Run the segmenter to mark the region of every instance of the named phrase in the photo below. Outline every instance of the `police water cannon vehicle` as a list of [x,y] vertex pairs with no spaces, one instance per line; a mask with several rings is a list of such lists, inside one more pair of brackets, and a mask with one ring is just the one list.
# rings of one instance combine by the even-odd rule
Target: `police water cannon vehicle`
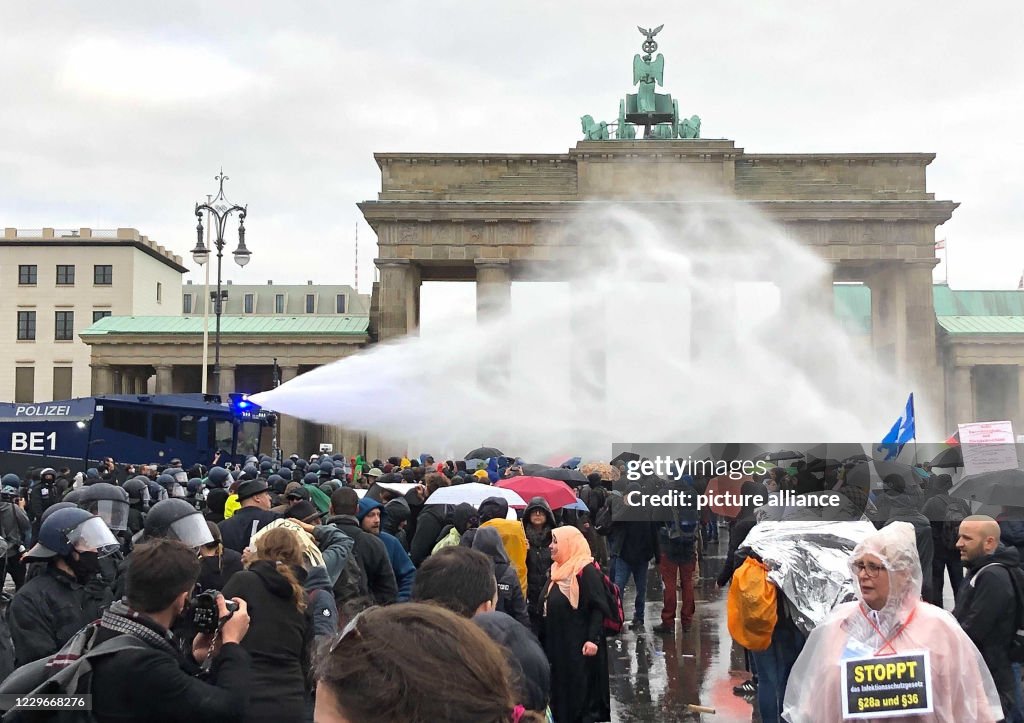
[[196,463],[210,465],[219,451],[219,463],[242,462],[249,456],[258,456],[264,431],[276,425],[276,415],[257,406],[241,394],[231,394],[226,402],[217,395],[188,394],[138,395],[106,395],[40,403],[0,403],[0,469],[15,470],[43,467],[67,467],[75,471],[94,467],[107,456],[123,463],[159,463],[179,459],[186,468]]

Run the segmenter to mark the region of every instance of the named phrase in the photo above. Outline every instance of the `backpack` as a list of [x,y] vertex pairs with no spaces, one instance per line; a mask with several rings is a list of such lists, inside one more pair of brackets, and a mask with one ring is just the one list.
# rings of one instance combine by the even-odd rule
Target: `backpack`
[[600,510],[598,511],[594,521],[594,527],[598,534],[604,536],[608,536],[611,532],[614,521],[612,508],[616,496],[622,499],[622,493],[613,490],[607,495],[604,503]]
[[369,597],[368,581],[365,570],[358,556],[353,549],[353,553],[348,556],[333,588],[336,603],[339,611],[346,602],[356,599]]
[[[47,666],[47,658],[24,665],[11,674],[0,689],[0,693],[29,698],[42,695],[68,696],[73,695],[89,695],[92,691],[93,660],[120,652],[147,647],[145,642],[129,634],[122,634],[93,646],[91,641],[97,627],[89,626],[75,636],[84,636],[85,650],[63,667],[55,670]],[[64,710],[55,718],[63,723],[94,723],[96,719],[90,710]],[[11,708],[5,712],[2,718],[3,723],[26,723],[38,718],[39,712],[25,709]],[[67,643],[61,652],[68,649]]]
[[[593,565],[601,575],[606,598],[606,604],[611,613],[611,617],[605,616],[602,621],[602,626],[605,637],[619,635],[623,627],[625,619],[620,588],[601,570],[598,563],[594,562]],[[578,576],[582,580],[582,569]]]
[[774,628],[778,619],[777,600],[777,588],[767,577],[768,567],[761,561],[753,557],[747,557],[739,568],[734,572],[728,595],[727,606],[728,628],[730,634],[737,643],[748,650],[758,652],[766,650],[770,645]]
[[959,528],[960,524],[965,518],[971,514],[970,508],[965,500],[951,499],[944,518],[941,535],[941,542],[946,550],[954,550],[959,537]]
[[447,547],[458,547],[461,543],[461,535],[454,525],[450,525],[445,528],[447,532],[443,530],[441,535],[435,545],[431,550],[431,554],[437,553],[438,551]]
[[1014,609],[1014,634],[1009,642],[1008,654],[1009,660],[1013,663],[1024,663],[1024,595],[1022,591],[1024,587],[1024,581],[1020,580],[1022,573],[1020,569],[999,563],[989,563],[981,568],[971,580],[970,585],[974,587],[980,573],[991,566],[1000,566],[1007,570],[1014,593],[1015,604]]

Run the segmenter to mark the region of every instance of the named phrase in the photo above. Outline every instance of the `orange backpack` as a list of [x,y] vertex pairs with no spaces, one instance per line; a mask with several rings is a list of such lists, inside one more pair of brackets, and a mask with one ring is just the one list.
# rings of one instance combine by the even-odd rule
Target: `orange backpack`
[[777,588],[767,577],[768,568],[764,563],[752,557],[747,557],[741,566],[734,572],[728,596],[727,607],[729,633],[738,644],[751,651],[765,651],[770,645],[773,631],[777,621]]

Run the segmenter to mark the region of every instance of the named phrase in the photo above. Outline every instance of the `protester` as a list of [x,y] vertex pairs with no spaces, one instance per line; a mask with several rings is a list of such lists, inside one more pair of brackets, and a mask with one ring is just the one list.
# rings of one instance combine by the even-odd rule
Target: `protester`
[[384,544],[387,550],[389,561],[396,580],[398,602],[405,602],[410,599],[412,587],[416,576],[416,569],[411,560],[409,555],[402,546],[399,540],[392,535],[381,530],[381,526],[383,505],[378,501],[364,497],[359,501],[357,518],[363,530],[378,537]]
[[526,603],[516,570],[512,567],[498,531],[489,527],[478,529],[473,541],[472,549],[479,551],[490,557],[494,564],[498,593],[496,609],[507,614],[526,626],[530,625]]
[[[419,511],[416,517],[415,529],[410,544],[410,556],[415,566],[419,567],[431,552],[438,541],[445,526],[449,522],[450,508],[446,505],[423,505],[422,501],[417,500],[420,504],[413,512]],[[426,488],[425,493],[427,498],[437,490],[450,485],[450,481],[443,475],[433,474],[425,476]]]
[[353,619],[317,668],[316,723],[474,723],[542,723],[543,719],[516,704],[512,677],[501,648],[477,626],[442,607],[411,603],[368,610]]
[[[677,586],[681,594],[681,604],[679,608],[679,618],[682,631],[689,632],[696,609],[693,584],[698,548],[698,517],[696,492],[686,479],[677,479],[671,483],[670,489],[679,493],[688,501],[687,505],[667,510],[671,518],[658,526],[660,559],[658,565],[663,585],[663,605],[660,623],[652,629],[658,633],[674,634],[677,603]],[[730,551],[734,556],[733,536],[730,532]]]
[[551,565],[551,532],[556,526],[553,514],[546,500],[540,496],[530,500],[524,511],[522,522],[528,542],[527,559],[527,607],[532,629],[539,637],[543,620],[543,595]]
[[464,617],[471,617],[479,612],[488,612],[496,608],[498,594],[493,560],[487,554],[462,546],[457,546],[444,549],[430,556],[419,569],[412,591],[412,602],[434,602]]
[[922,513],[929,520],[932,531],[933,555],[931,570],[931,588],[929,602],[942,607],[945,575],[948,572],[954,598],[963,582],[963,566],[957,546],[960,522],[971,514],[971,509],[965,500],[954,498],[949,495],[953,480],[947,473],[933,477],[931,485],[933,495],[923,504]]
[[21,665],[54,654],[83,626],[99,617],[101,610],[112,601],[112,592],[99,574],[100,557],[119,549],[119,543],[101,519],[81,509],[69,508],[55,511],[41,524],[37,544],[23,557],[26,562],[41,561],[47,564],[14,595],[8,612],[15,653],[16,664]]
[[256,540],[255,556],[248,562],[247,569],[232,576],[223,590],[225,596],[245,599],[250,607],[251,625],[242,645],[252,656],[252,672],[250,678],[250,704],[244,719],[246,723],[300,721],[305,714],[313,633],[311,620],[306,613],[308,602],[300,577],[304,578],[302,546],[294,533],[284,528],[269,530]]
[[389,604],[397,601],[398,592],[395,576],[385,544],[375,535],[363,530],[357,517],[359,497],[353,488],[342,488],[333,493],[331,500],[331,515],[326,522],[336,527],[354,540],[354,553],[362,571],[359,591],[340,590],[338,586],[344,586],[346,578],[339,578],[335,587],[336,599],[340,608],[348,601],[358,597],[367,595],[378,604]]
[[545,621],[542,642],[551,665],[552,686],[551,709],[557,723],[580,723],[610,720],[610,693],[606,639],[603,632],[603,619],[611,616],[601,574],[594,565],[587,542],[580,531],[572,526],[553,529],[551,548],[553,562],[544,602]]
[[998,693],[979,651],[947,612],[921,601],[922,573],[913,525],[896,521],[870,535],[855,547],[849,562],[858,600],[838,605],[824,622],[813,630],[793,668],[786,688],[783,717],[791,723],[837,723],[843,719],[840,661],[850,658],[876,659],[884,663],[885,657],[918,650],[928,651],[930,661],[932,714],[926,720],[988,722],[1003,719]]
[[[247,636],[249,619],[246,601],[240,597],[232,600],[239,608],[230,614],[221,595],[217,597],[218,613],[222,622],[216,635],[201,634],[194,639],[189,659],[182,655],[169,631],[185,610],[199,574],[199,563],[194,553],[180,541],[156,539],[137,546],[129,559],[125,601],[114,603],[101,617],[93,642],[95,646],[123,634],[142,641],[138,647],[93,661],[92,693],[93,715],[99,723],[138,723],[144,721],[181,721],[191,723],[241,722],[246,719],[252,682],[249,654],[239,645]],[[202,663],[211,663],[202,680],[194,676]]]
[[[614,569],[614,582],[622,592],[624,600],[627,581],[632,577],[636,589],[634,606],[630,628],[641,629],[645,626],[645,613],[647,578],[650,562],[659,556],[657,525],[650,521],[621,521],[614,524],[615,529],[610,537],[610,551],[616,558]],[[631,483],[627,489],[627,493],[641,490],[639,483]]]
[[1010,644],[1017,628],[1016,616],[1007,612],[1017,610],[1017,598],[1015,586],[1024,590],[1024,579],[1019,570],[1019,556],[1016,548],[1003,545],[1000,541],[1000,527],[993,518],[981,515],[970,515],[960,523],[957,547],[967,572],[956,598],[953,614],[965,632],[980,651],[998,691],[1003,711],[1008,721],[1019,721],[1021,713],[1017,708],[1016,696],[1020,680],[1014,673],[1009,656]]
[[199,548],[200,562],[200,571],[198,582],[200,589],[221,591],[232,575],[244,569],[241,554],[223,546],[219,527],[212,522],[207,522],[208,527],[213,538],[212,542],[203,545]]
[[[6,553],[0,556],[5,563],[4,571],[11,576],[17,591],[24,584],[26,570],[21,558],[31,537],[32,524],[24,509],[24,503],[18,490],[20,481],[16,475],[4,475],[0,482],[2,486],[2,497],[0,497],[0,537],[6,544]],[[0,582],[6,579],[6,575],[0,575]]]

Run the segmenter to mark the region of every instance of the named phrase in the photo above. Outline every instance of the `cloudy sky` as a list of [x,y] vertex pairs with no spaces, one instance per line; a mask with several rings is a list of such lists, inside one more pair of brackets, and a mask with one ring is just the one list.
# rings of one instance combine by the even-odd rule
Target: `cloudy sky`
[[[352,283],[357,202],[375,197],[380,182],[373,152],[564,152],[578,141],[581,114],[612,120],[631,79],[631,59],[642,39],[634,26],[666,24],[658,40],[666,59],[665,83],[685,114],[700,114],[704,137],[723,137],[752,152],[935,152],[928,190],[963,204],[938,235],[949,240],[949,282],[956,288],[1015,288],[1024,266],[1024,205],[1021,201],[1021,110],[1024,106],[1024,4],[1018,0],[774,1],[726,0],[645,5],[595,0],[308,2],[39,2],[0,4],[0,106],[0,223],[11,228],[132,226],[187,258],[195,239],[193,203],[216,190],[214,175],[224,166],[230,199],[249,204],[248,239],[253,261],[242,273],[229,262],[228,276],[241,282]],[[372,231],[360,222],[360,287],[368,292],[375,249]]]

